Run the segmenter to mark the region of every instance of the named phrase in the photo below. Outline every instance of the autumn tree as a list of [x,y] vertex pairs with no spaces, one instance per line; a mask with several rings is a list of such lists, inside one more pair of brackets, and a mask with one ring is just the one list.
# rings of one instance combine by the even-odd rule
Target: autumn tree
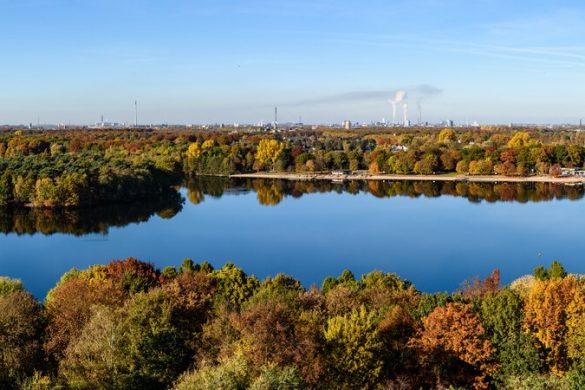
[[200,346],[200,339],[204,323],[211,317],[216,290],[215,281],[208,273],[201,271],[192,271],[181,273],[171,280],[167,281],[162,287],[162,291],[166,299],[170,304],[173,310],[174,323],[184,335],[184,337],[187,341],[187,346],[193,354],[197,353]]
[[299,311],[297,299],[293,296],[291,299],[281,295],[274,295],[271,299],[264,295],[262,300],[251,304],[235,317],[235,327],[241,335],[240,346],[242,354],[252,366],[258,368],[273,363],[279,366],[285,366],[290,363],[295,364],[309,381],[315,380],[315,370],[323,365],[319,351],[319,341],[318,330],[311,321],[310,313],[303,314]]
[[329,367],[329,373],[328,378],[335,384],[341,388],[374,388],[381,380],[383,365],[381,355],[383,344],[380,338],[378,328],[378,314],[374,312],[368,312],[364,306],[353,310],[350,314],[343,316],[336,316],[329,319],[324,331]]
[[197,142],[190,144],[187,150],[187,157],[192,159],[196,159],[200,157],[202,151],[201,144]]
[[573,370],[578,371],[582,377],[585,373],[585,294],[582,290],[577,292],[574,298],[567,308],[567,356],[571,361]]
[[444,128],[439,134],[438,139],[440,143],[449,143],[454,142],[457,140],[456,135],[454,130],[449,128]]
[[78,338],[68,346],[60,363],[60,374],[70,386],[77,388],[101,388],[108,389],[123,388],[129,386],[131,365],[127,343],[122,325],[123,312],[119,309],[114,309],[104,306],[94,306],[92,316],[83,328]]
[[259,286],[258,280],[253,276],[247,276],[245,272],[238,268],[232,263],[228,263],[221,268],[221,269],[214,271],[213,276],[217,284],[217,291],[219,299],[235,307],[239,307],[254,294]]
[[511,148],[516,148],[521,147],[528,146],[529,143],[531,139],[530,134],[526,132],[516,132],[512,137],[508,143],[507,146]]
[[41,307],[31,294],[24,291],[17,290],[9,293],[0,292],[0,387],[7,389],[16,389],[18,384],[28,376],[32,375],[34,371],[42,368],[43,357],[42,348],[42,337],[44,329],[44,322]]
[[473,311],[471,305],[460,303],[450,303],[443,307],[437,307],[433,312],[423,319],[423,328],[418,336],[411,340],[411,344],[422,352],[423,364],[434,367],[439,383],[462,385],[471,385],[475,388],[487,388],[488,379],[495,371],[496,367],[493,362],[493,357],[495,350],[490,341],[485,338],[485,330],[481,323],[480,319]]
[[0,276],[0,297],[9,295],[16,292],[25,290],[22,283],[19,279],[14,279],[2,276]]
[[460,160],[462,161],[457,162],[456,167],[456,172],[459,174],[465,174],[469,173],[469,163],[466,161]]
[[140,261],[134,258],[129,258],[124,260],[115,260],[109,263],[104,269],[107,279],[109,279],[120,285],[120,287],[130,294],[146,291],[158,284],[159,274],[152,264]]
[[255,158],[259,162],[261,166],[274,165],[282,155],[285,149],[285,144],[274,139],[262,139],[258,144]]
[[500,273],[499,269],[494,269],[483,281],[476,277],[465,281],[464,280],[462,287],[462,293],[465,298],[482,298],[487,295],[496,293],[499,289],[500,285]]
[[172,390],[217,389],[236,390],[244,389],[248,387],[250,383],[250,375],[249,368],[244,358],[238,355],[223,359],[217,365],[209,364],[204,365],[196,370],[184,373],[177,381]]
[[294,366],[289,366],[281,367],[273,364],[271,365],[267,365],[263,367],[259,376],[254,379],[250,386],[250,390],[297,390],[305,389],[306,385],[298,371]]
[[104,305],[110,307],[115,307],[123,305],[125,300],[125,293],[114,283],[97,275],[103,275],[99,271],[91,276],[93,270],[83,273],[74,271],[64,275],[58,285],[50,291],[45,302],[45,310],[48,321],[45,347],[50,358],[54,361],[60,360],[63,356],[65,350],[71,342],[77,339],[85,325],[91,316],[92,306],[97,305]]
[[414,168],[414,173],[424,175],[430,175],[434,173],[438,168],[438,161],[437,157],[433,154],[426,154],[423,158],[415,163]]
[[533,333],[547,350],[547,362],[554,373],[561,375],[570,368],[570,361],[568,357],[567,335],[568,331],[567,319],[568,315],[567,310],[583,293],[582,289],[574,277],[567,277],[544,280],[537,280],[526,298],[525,305],[525,329]]

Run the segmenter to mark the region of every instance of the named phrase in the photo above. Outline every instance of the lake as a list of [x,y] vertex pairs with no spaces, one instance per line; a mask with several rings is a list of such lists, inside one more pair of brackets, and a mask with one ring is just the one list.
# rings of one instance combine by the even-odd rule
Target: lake
[[569,272],[585,273],[582,255],[585,251],[584,187],[542,183],[526,183],[378,182],[292,182],[269,180],[232,180],[217,178],[192,179],[179,189],[178,193],[157,201],[79,210],[0,210],[0,275],[22,279],[27,289],[41,299],[64,272],[74,267],[82,268],[132,256],[153,263],[160,268],[170,265],[179,265],[184,257],[198,261],[208,260],[216,268],[231,260],[247,272],[261,278],[281,272],[294,276],[306,286],[320,284],[326,276],[340,274],[343,269],[349,269],[357,276],[375,269],[396,273],[412,282],[422,291],[454,291],[466,279],[473,276],[486,277],[493,268],[500,268],[504,284],[530,272],[535,266],[560,260]]

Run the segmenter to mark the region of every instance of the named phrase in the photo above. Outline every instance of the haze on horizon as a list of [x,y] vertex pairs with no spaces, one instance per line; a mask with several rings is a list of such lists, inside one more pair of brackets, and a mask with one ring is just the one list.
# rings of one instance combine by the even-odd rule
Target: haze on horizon
[[[585,116],[583,89],[585,82],[585,5],[582,1],[412,0],[355,2],[347,0],[276,1],[258,0],[235,2],[224,0],[206,1],[102,0],[22,0],[0,2],[0,40],[2,48],[0,110],[0,123],[20,124],[29,122],[86,124],[97,122],[102,114],[107,121],[134,122],[133,101],[139,100],[141,123],[252,123],[272,120],[274,105],[279,107],[279,120],[318,123],[391,119],[389,100],[397,89],[411,91],[408,103],[412,120],[418,116],[416,105],[421,102],[423,120],[433,122],[448,119],[486,123],[575,123]],[[426,95],[419,92],[426,88],[436,92]]]

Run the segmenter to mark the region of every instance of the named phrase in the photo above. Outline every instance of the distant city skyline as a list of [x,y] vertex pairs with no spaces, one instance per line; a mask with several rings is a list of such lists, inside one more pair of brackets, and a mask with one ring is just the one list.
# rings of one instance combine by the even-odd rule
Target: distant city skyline
[[57,123],[90,124],[98,122],[103,114],[105,121],[134,124],[136,100],[139,106],[139,123],[244,123],[271,122],[277,105],[279,122],[329,123],[382,121],[392,119],[392,100],[399,89],[407,92],[403,103],[407,103],[410,122],[453,120],[457,123],[578,123],[585,115],[585,81],[585,5],[582,1],[416,0],[354,2],[347,0],[278,1],[256,0],[236,2],[225,0],[206,1],[102,0],[23,0],[0,3],[0,39],[3,59],[0,65],[0,124]]

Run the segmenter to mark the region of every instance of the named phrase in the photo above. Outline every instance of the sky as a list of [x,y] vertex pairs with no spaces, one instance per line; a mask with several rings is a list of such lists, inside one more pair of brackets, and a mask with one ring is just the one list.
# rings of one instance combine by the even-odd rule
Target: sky
[[[134,122],[134,100],[139,101],[139,123],[253,123],[272,120],[277,105],[281,122],[301,120],[306,123],[370,122],[393,119],[390,100],[397,90],[405,90],[409,119],[436,122],[450,119],[458,123],[577,123],[585,114],[585,1],[505,0],[298,0],[196,0],[0,0],[0,123],[21,124],[30,122],[88,124],[100,121]],[[403,116],[400,103],[397,116]]]

